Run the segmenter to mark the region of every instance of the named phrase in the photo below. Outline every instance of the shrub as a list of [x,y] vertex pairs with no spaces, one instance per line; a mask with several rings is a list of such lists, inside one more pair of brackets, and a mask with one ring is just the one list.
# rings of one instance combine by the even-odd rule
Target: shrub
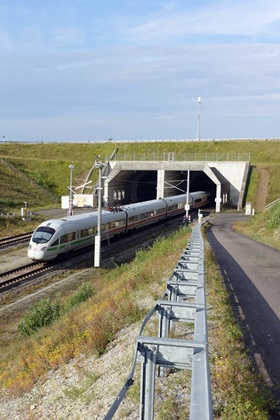
[[76,294],[70,297],[64,306],[56,301],[52,304],[49,299],[44,299],[40,301],[37,305],[26,314],[23,321],[18,324],[18,329],[21,337],[28,337],[37,331],[41,328],[49,325],[59,318],[62,312],[66,312],[70,309],[85,301],[90,297],[94,295],[95,293],[91,286],[87,281],[81,285]]
[[51,304],[50,299],[43,299],[32,309],[27,312],[22,322],[18,324],[18,329],[22,337],[27,337],[31,335],[41,328],[45,326],[49,325],[60,316],[60,311],[61,309],[58,303]]
[[76,294],[75,294],[70,298],[69,299],[66,305],[66,310],[67,310],[78,305],[79,304],[85,301],[89,298],[95,294],[95,292],[91,286],[89,282],[86,282],[81,285]]

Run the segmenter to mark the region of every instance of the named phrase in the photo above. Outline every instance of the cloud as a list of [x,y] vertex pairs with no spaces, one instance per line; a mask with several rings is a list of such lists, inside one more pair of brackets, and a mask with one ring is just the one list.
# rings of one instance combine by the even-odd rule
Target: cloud
[[[278,26],[280,19],[280,4],[277,0],[257,1],[247,0],[239,2],[225,1],[212,2],[207,5],[203,4],[195,9],[182,8],[183,10],[157,14],[148,18],[145,22],[135,26],[131,29],[127,28],[127,34],[131,42],[165,42],[172,43],[175,39],[186,40],[191,37],[196,36],[208,43],[212,41],[205,40],[205,36],[254,37],[264,36],[268,39],[278,38],[280,34],[280,26]],[[191,42],[196,42],[192,38]],[[270,30],[273,25],[273,31]]]
[[51,32],[50,39],[51,44],[57,47],[71,47],[71,49],[75,49],[75,46],[84,44],[86,37],[84,30],[80,27],[72,26],[64,26],[66,25],[56,26],[56,25],[51,28]]
[[15,1],[16,7],[7,12],[10,6],[0,14],[0,38],[1,60],[0,97],[2,128],[6,135],[39,138],[44,133],[45,138],[79,137],[176,138],[196,136],[197,97],[202,96],[202,137],[244,137],[253,132],[259,138],[266,130],[268,135],[278,132],[277,112],[279,116],[280,68],[279,22],[280,6],[278,0],[257,1],[249,0],[204,0],[185,2],[154,0],[147,5],[147,0],[99,1],[76,0],[56,2],[51,0],[42,7],[33,2],[34,8],[28,8],[29,2]]
[[13,51],[14,49],[14,43],[12,38],[10,35],[9,31],[5,30],[5,29],[0,27],[0,50],[5,51]]

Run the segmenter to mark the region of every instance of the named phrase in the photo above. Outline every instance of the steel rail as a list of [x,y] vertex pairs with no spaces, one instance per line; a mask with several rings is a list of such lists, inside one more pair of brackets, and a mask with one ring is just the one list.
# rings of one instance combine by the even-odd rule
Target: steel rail
[[1,238],[0,239],[0,249],[2,249],[8,247],[13,246],[20,243],[29,241],[33,232],[29,232],[27,233],[21,234],[9,237]]

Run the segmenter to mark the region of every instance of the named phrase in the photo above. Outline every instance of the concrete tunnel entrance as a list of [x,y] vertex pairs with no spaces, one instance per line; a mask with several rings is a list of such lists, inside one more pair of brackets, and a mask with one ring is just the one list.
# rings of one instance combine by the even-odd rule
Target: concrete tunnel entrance
[[[159,175],[157,170],[148,170],[144,171],[140,170],[136,171],[126,170],[122,170],[110,181],[110,188],[107,201],[109,206],[115,206],[151,200],[155,198],[172,196],[186,193],[187,189],[187,185],[188,171],[178,171],[174,170],[170,171],[165,171],[164,191],[162,193],[158,192],[158,177]],[[214,201],[216,185],[203,171],[190,171],[190,181],[189,192],[204,190],[210,191]]]
[[186,193],[187,189],[187,185],[188,171],[190,176],[189,192],[205,190],[210,192],[215,203],[215,212],[221,211],[224,206],[235,206],[241,210],[244,197],[245,188],[250,165],[248,161],[176,161],[171,161],[108,161],[102,174],[103,184],[103,202],[105,206],[115,206],[150,200],[162,197],[174,196],[182,193]]

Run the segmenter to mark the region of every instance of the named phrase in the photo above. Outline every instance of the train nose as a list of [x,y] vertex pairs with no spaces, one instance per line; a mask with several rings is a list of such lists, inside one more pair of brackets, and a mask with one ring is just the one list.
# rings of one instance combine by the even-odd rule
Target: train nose
[[34,247],[30,245],[28,251],[28,257],[33,260],[42,260],[44,254],[42,249],[38,249],[37,247]]

